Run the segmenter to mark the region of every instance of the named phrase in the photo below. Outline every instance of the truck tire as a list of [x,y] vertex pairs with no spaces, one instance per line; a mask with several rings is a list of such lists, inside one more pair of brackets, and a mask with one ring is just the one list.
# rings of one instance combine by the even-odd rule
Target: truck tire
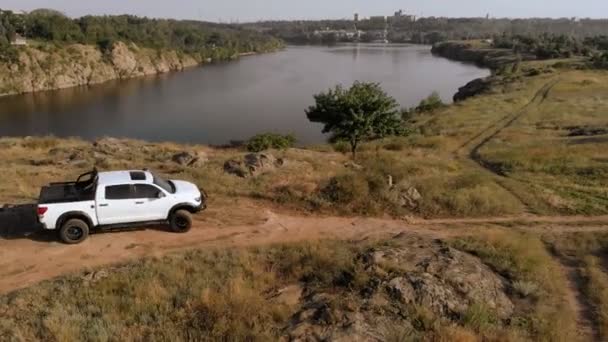
[[89,232],[89,228],[88,224],[84,221],[80,219],[70,219],[63,223],[59,231],[59,236],[62,241],[67,244],[77,244],[87,239]]
[[190,213],[186,210],[176,210],[172,215],[170,219],[170,227],[173,232],[180,233],[185,233],[191,230],[192,224],[192,218]]

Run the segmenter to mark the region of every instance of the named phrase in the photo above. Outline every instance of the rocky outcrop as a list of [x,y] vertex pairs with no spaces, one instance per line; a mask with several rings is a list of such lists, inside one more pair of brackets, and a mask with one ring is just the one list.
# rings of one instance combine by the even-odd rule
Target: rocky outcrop
[[122,42],[117,42],[109,53],[103,54],[96,46],[76,44],[65,47],[44,46],[34,47],[21,47],[18,61],[11,63],[0,63],[0,95],[16,94],[102,83],[114,79],[124,79],[173,71],[177,71],[200,64],[200,57],[177,53],[176,51],[160,51],[139,47],[134,44],[126,44]]
[[202,166],[208,161],[208,157],[205,153],[199,152],[191,152],[185,151],[173,155],[171,159],[174,163],[179,165],[188,167],[197,168]]
[[285,161],[281,158],[275,158],[273,155],[265,153],[254,153],[243,156],[243,160],[229,160],[224,163],[224,172],[243,178],[251,176],[255,176],[275,169],[284,165]]
[[[354,289],[352,284],[343,284],[343,289],[320,289],[310,286],[299,292],[300,308],[293,316],[284,332],[284,340],[299,341],[380,341],[388,339],[386,334],[398,327],[400,331],[415,332],[416,310],[424,307],[444,324],[456,324],[473,309],[478,310],[483,309],[500,321],[509,322],[514,312],[514,305],[508,296],[510,283],[493,271],[476,257],[450,247],[443,242],[411,234],[403,233],[393,238],[392,242],[365,251],[357,256],[358,273],[344,279],[367,279],[367,285],[359,289]],[[411,339],[416,340],[416,336],[412,334]]]
[[486,93],[490,91],[493,83],[493,78],[489,77],[490,78],[482,78],[476,79],[468,83],[464,86],[459,88],[458,92],[453,97],[454,102],[458,102],[463,101],[471,97]]
[[439,43],[433,46],[432,53],[439,56],[453,60],[472,63],[482,67],[485,67],[496,70],[505,65],[515,63],[521,58],[524,60],[534,59],[534,56],[530,56],[526,55],[522,56],[518,56],[510,49],[485,48],[475,47],[471,44],[467,42],[457,42],[451,41]]

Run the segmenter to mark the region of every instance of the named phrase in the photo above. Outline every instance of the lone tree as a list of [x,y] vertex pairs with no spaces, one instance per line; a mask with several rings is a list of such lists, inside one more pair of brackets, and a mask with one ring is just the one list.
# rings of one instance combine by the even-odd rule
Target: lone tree
[[353,157],[355,160],[357,148],[360,142],[383,138],[392,135],[399,135],[403,133],[403,129],[401,115],[397,101],[385,93],[378,83],[367,83],[355,82],[350,89],[346,89],[339,85],[332,89],[314,96],[316,103],[305,111],[309,121],[324,123],[323,133],[331,133],[331,141],[346,141],[350,144]]

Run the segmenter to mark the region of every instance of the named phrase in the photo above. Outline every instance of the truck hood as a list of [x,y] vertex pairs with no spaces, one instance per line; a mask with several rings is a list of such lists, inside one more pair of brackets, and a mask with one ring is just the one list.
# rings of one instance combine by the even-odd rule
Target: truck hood
[[171,181],[174,185],[176,189],[176,194],[181,195],[192,195],[195,197],[200,197],[200,192],[197,186],[189,182],[177,180],[171,180]]

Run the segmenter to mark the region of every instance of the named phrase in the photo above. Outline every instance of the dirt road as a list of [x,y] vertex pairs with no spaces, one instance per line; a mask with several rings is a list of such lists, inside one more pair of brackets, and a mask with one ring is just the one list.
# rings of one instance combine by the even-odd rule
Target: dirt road
[[513,226],[542,231],[577,231],[608,230],[608,217],[540,217],[528,216],[505,218],[438,220],[423,220],[419,219],[401,220],[388,219],[300,216],[285,214],[278,214],[255,205],[244,205],[227,212],[208,212],[195,216],[193,230],[187,234],[173,234],[161,228],[111,233],[96,234],[80,245],[68,246],[55,241],[54,234],[16,240],[0,240],[0,294],[64,274],[85,269],[147,256],[160,256],[168,252],[187,248],[245,246],[323,239],[346,239],[361,240],[397,234],[404,231],[415,232],[439,238],[466,234],[468,228],[476,228],[491,225]]

